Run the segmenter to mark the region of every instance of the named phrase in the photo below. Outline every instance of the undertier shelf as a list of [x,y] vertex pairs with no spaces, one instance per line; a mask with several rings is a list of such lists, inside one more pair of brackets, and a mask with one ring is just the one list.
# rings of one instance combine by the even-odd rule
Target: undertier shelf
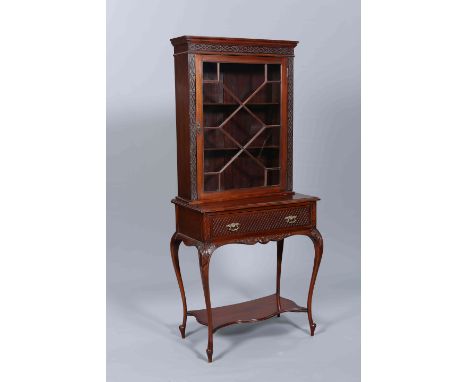
[[[238,107],[242,105],[238,103],[232,103],[212,102],[204,102],[203,105],[206,106],[219,106],[234,107]],[[265,106],[280,105],[280,103],[278,102],[257,102],[253,103],[248,103],[244,105],[248,107],[251,106],[256,107]]]
[[[279,313],[290,312],[307,312],[307,308],[299,306],[291,300],[280,297],[280,303],[281,309],[278,311],[276,303],[276,294],[245,302],[231,305],[212,308],[213,331],[229,325],[243,323],[251,323],[261,321],[275,316]],[[200,310],[193,310],[186,312],[190,316],[194,316],[199,323],[207,326],[208,324],[206,309]]]

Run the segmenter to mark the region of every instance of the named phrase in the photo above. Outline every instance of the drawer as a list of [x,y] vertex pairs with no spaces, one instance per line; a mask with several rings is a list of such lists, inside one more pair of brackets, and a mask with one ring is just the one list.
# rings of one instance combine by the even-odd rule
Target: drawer
[[312,223],[311,204],[306,205],[262,210],[245,211],[241,212],[218,215],[213,216],[210,220],[210,233],[211,238],[220,237],[232,236],[253,233],[260,233],[289,228],[294,227],[301,227],[310,226]]

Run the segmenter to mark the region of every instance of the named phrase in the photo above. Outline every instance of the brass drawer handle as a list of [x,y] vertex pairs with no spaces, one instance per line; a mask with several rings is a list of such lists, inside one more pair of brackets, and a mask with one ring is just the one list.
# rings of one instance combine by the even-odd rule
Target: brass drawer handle
[[240,226],[240,223],[234,222],[236,223],[231,223],[225,226],[227,227],[229,231],[233,232],[238,230]]
[[292,224],[297,222],[297,216],[295,215],[289,215],[291,216],[286,216],[285,219],[287,223]]

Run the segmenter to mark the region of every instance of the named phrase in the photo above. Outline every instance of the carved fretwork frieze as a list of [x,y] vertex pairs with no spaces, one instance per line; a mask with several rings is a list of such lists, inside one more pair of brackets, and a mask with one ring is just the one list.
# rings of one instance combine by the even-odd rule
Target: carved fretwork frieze
[[198,43],[188,42],[188,53],[200,53],[204,52],[209,53],[209,52],[222,53],[250,54],[267,54],[288,56],[292,56],[294,53],[294,48],[290,47],[266,46],[235,45],[214,44]]

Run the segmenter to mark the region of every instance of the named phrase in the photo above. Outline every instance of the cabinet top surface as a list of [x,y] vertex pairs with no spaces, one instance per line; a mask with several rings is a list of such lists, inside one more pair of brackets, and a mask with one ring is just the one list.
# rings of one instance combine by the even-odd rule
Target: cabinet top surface
[[299,203],[321,200],[320,198],[296,193],[290,193],[286,194],[272,195],[267,196],[253,197],[219,201],[207,201],[196,203],[189,203],[189,202],[177,197],[171,201],[175,204],[178,204],[204,213],[207,212],[214,212],[245,209],[256,207],[264,207],[284,204]]
[[171,39],[172,46],[176,46],[189,43],[205,44],[236,45],[266,46],[288,47],[293,48],[298,44],[298,41],[284,40],[259,39],[243,38],[210,37],[202,36],[189,36],[185,35]]

